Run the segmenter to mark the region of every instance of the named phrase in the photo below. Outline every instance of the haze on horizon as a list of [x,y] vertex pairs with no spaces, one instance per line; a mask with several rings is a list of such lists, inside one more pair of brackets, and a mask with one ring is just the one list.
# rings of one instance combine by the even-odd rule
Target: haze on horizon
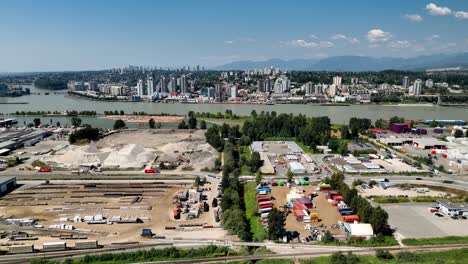
[[100,1],[18,0],[0,2],[0,32],[3,37],[0,43],[0,72],[91,70],[103,69],[128,65],[152,65],[165,66],[202,65],[210,67],[234,61],[249,60],[316,58],[343,55],[410,57],[430,54],[468,52],[468,1],[446,0],[409,1],[405,0],[383,1],[364,0],[360,1],[298,1],[276,4],[266,1],[148,1],[116,1],[106,0]]

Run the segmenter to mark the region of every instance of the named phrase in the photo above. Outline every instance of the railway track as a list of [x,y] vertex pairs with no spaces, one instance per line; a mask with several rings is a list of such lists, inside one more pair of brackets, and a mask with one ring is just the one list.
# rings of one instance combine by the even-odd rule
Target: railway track
[[[310,245],[312,250],[318,250],[318,248],[324,248],[320,252],[299,253],[276,254],[262,255],[236,256],[231,256],[211,258],[185,259],[164,261],[144,262],[144,264],[159,263],[205,263],[225,261],[227,262],[245,260],[276,259],[284,258],[288,259],[301,258],[307,258],[324,256],[328,256],[338,251],[351,251],[356,254],[363,255],[373,255],[377,249],[382,249],[394,252],[405,251],[420,251],[443,250],[457,249],[464,248],[468,248],[468,244],[451,244],[449,245],[439,245],[417,246],[403,247],[397,246],[372,248],[346,247],[346,248],[326,246],[323,247]],[[46,252],[0,256],[0,263],[9,264],[29,263],[32,259],[54,259],[77,258],[82,257],[86,255],[108,253],[124,251],[133,251],[143,249],[149,249],[155,247],[161,247],[174,246],[179,247],[184,246],[184,243],[157,243],[155,244],[147,244],[143,245],[135,244],[130,245],[114,246],[100,249],[80,250],[75,250],[51,252]],[[309,245],[304,245],[303,249]],[[284,245],[286,248],[290,245]]]

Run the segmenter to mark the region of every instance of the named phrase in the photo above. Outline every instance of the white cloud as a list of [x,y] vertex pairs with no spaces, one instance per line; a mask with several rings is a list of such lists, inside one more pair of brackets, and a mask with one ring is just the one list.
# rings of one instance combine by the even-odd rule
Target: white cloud
[[224,43],[227,44],[232,44],[235,42],[232,40],[225,40]]
[[395,49],[399,49],[408,48],[412,47],[412,43],[406,40],[398,40],[396,41],[391,41],[388,45],[389,48]]
[[421,15],[417,14],[405,14],[403,17],[408,20],[415,22],[419,22],[423,21],[423,17]]
[[382,42],[386,42],[391,39],[392,35],[391,33],[383,31],[384,30],[378,29],[371,29],[367,34],[367,39],[372,43]]
[[321,41],[318,43],[319,47],[327,48],[331,48],[336,46],[335,45],[333,42],[327,41]]
[[316,35],[312,34],[310,34],[309,37],[311,39],[318,39],[318,37]]
[[441,16],[450,15],[452,12],[451,8],[438,6],[437,5],[433,3],[430,3],[426,5],[426,9],[428,10],[431,15],[437,16]]
[[356,38],[351,36],[347,36],[343,34],[336,34],[332,36],[331,39],[336,40],[344,40],[352,44],[360,43],[358,42],[360,41]]
[[458,11],[454,13],[454,16],[459,19],[468,19],[468,12],[460,11]]
[[330,48],[335,46],[334,43],[327,41],[321,41],[317,43],[317,42],[302,40],[303,39],[299,39],[297,40],[292,40],[285,42],[286,45],[294,47],[307,48]]
[[440,35],[436,34],[434,34],[427,39],[430,41],[432,41],[436,40],[440,38]]

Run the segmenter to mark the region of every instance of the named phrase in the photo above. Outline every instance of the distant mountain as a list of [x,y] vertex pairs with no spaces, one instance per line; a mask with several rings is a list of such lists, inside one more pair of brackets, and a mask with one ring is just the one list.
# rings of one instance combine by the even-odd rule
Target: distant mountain
[[285,60],[279,59],[269,59],[271,60],[259,61],[239,61],[233,62],[220,66],[212,68],[215,70],[240,70],[260,68],[270,67],[283,69],[286,70],[292,70],[305,69],[312,66],[318,60],[304,59]]
[[332,71],[379,71],[392,69],[395,70],[423,70],[436,68],[455,67],[460,67],[468,69],[468,53],[450,54],[442,54],[428,55],[409,58],[400,58],[386,57],[378,58],[363,56],[336,56],[318,60],[299,59],[293,60],[288,60],[274,59],[263,61],[241,61],[233,62],[213,68],[216,70],[242,70],[269,67],[280,68],[286,70]]

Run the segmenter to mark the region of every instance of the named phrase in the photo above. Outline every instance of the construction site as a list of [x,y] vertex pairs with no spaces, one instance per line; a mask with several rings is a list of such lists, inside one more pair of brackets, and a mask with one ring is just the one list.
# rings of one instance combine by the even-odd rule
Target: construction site
[[171,184],[147,181],[143,183],[117,182],[111,183],[55,184],[45,183],[34,185],[24,185],[10,193],[0,198],[0,228],[2,232],[0,236],[0,245],[6,247],[25,245],[33,245],[37,250],[47,243],[54,243],[62,241],[68,241],[73,242],[86,240],[96,240],[101,245],[120,243],[139,242],[150,239],[161,238],[197,239],[223,239],[224,232],[216,220],[215,213],[217,209],[211,207],[213,199],[217,193],[211,188],[212,184],[208,183],[199,188],[195,188],[190,184],[185,183],[177,184]]

